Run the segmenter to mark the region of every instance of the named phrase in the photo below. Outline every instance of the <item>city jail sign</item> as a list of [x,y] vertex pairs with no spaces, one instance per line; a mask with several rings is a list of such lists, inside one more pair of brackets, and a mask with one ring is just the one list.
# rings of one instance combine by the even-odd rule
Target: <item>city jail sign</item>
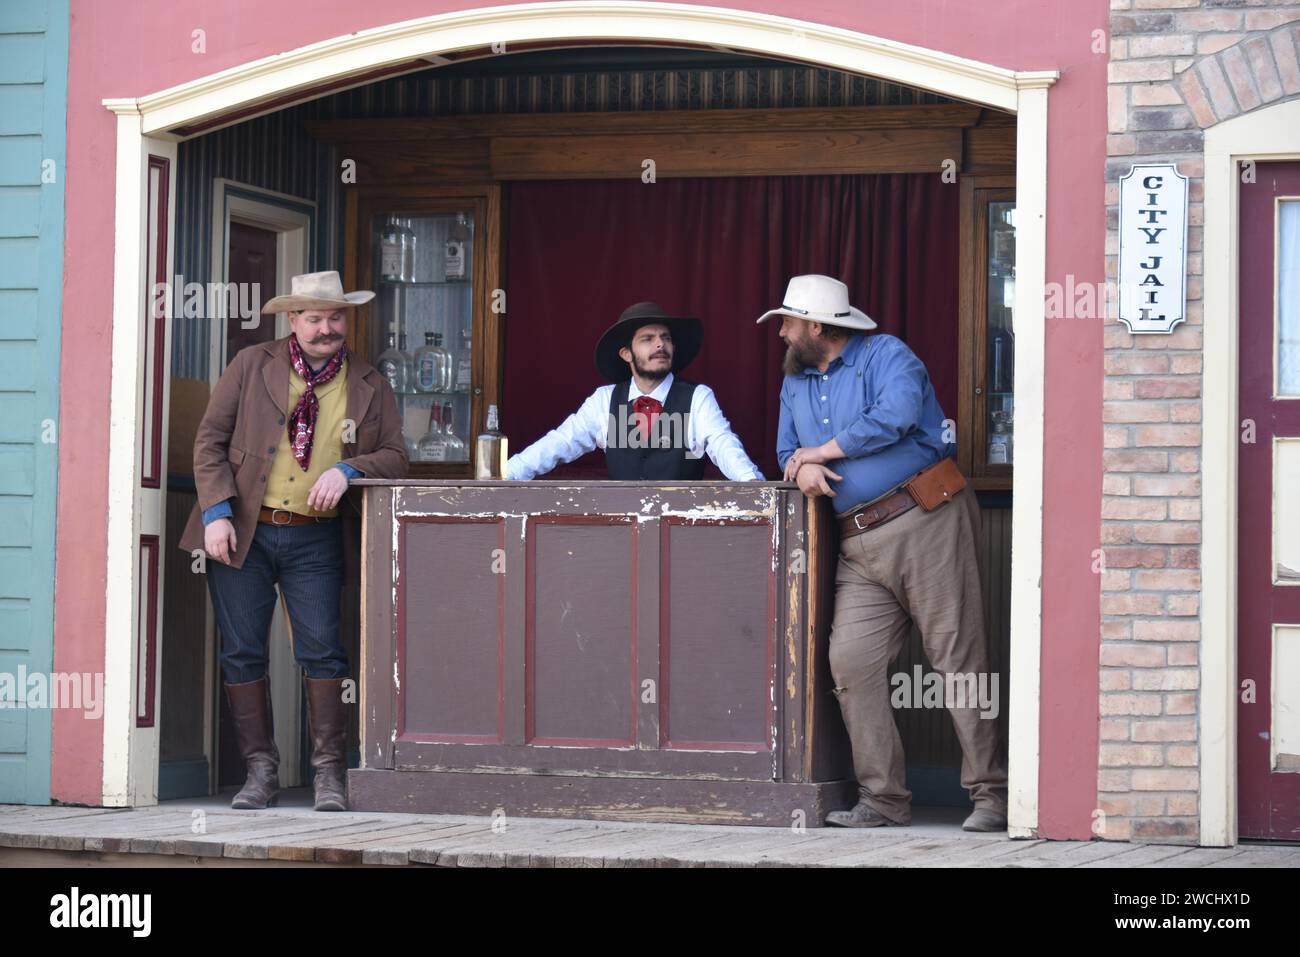
[[1136,165],[1120,181],[1119,226],[1119,317],[1132,333],[1171,333],[1175,325],[1185,319],[1185,300],[1188,181],[1173,165]]

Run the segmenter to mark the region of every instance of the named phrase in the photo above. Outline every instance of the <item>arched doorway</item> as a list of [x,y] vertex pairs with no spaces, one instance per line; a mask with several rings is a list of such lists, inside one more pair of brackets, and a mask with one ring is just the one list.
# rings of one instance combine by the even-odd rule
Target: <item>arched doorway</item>
[[156,800],[158,740],[151,708],[157,677],[148,665],[157,655],[157,551],[163,511],[156,473],[146,466],[165,428],[153,409],[166,407],[165,328],[139,319],[148,315],[150,283],[171,277],[176,141],[311,97],[438,64],[515,49],[563,46],[591,42],[707,47],[774,56],[887,79],[1017,114],[1017,221],[1015,306],[1019,322],[1015,379],[1018,475],[1012,563],[1011,666],[1017,674],[1010,701],[1011,834],[1026,837],[1037,827],[1040,617],[1041,606],[1044,325],[1047,93],[1056,72],[1018,72],[833,27],[742,11],[635,2],[600,5],[559,2],[453,13],[381,27],[318,43],[136,99],[104,101],[118,117],[113,367],[113,407],[137,412],[114,423],[110,443],[107,609],[104,803],[148,804]]

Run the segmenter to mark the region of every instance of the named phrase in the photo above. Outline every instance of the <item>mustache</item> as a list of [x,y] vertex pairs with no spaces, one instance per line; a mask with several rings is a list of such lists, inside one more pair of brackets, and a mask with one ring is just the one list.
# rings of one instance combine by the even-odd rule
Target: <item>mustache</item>
[[309,340],[311,344],[317,344],[329,342],[338,341],[344,338],[342,335],[336,334],[325,334]]

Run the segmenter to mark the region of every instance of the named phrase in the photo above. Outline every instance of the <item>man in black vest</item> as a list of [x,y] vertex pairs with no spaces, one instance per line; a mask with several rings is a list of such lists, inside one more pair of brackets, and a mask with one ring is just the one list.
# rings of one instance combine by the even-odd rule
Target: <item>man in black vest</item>
[[672,316],[655,303],[643,302],[630,306],[599,340],[595,354],[596,369],[615,384],[601,386],[559,426],[508,460],[506,479],[532,479],[599,447],[605,449],[609,478],[621,480],[677,480],[702,478],[706,453],[729,480],[760,481],[765,478],[745,452],[708,386],[688,382],[674,375],[696,357],[704,339],[702,325],[696,318]]

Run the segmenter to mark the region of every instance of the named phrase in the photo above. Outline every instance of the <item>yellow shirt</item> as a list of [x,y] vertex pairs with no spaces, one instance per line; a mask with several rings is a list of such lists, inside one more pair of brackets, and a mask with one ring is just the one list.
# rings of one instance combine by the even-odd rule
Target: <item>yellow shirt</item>
[[[263,505],[271,508],[284,509],[304,515],[333,517],[337,515],[337,507],[325,513],[310,508],[307,503],[308,493],[321,475],[341,460],[343,428],[346,412],[346,380],[349,365],[346,360],[332,381],[314,389],[320,406],[315,427],[309,469],[304,471],[292,452],[287,424],[280,432],[280,439],[269,474]],[[306,389],[306,381],[295,371],[291,370],[288,409],[291,414]]]

